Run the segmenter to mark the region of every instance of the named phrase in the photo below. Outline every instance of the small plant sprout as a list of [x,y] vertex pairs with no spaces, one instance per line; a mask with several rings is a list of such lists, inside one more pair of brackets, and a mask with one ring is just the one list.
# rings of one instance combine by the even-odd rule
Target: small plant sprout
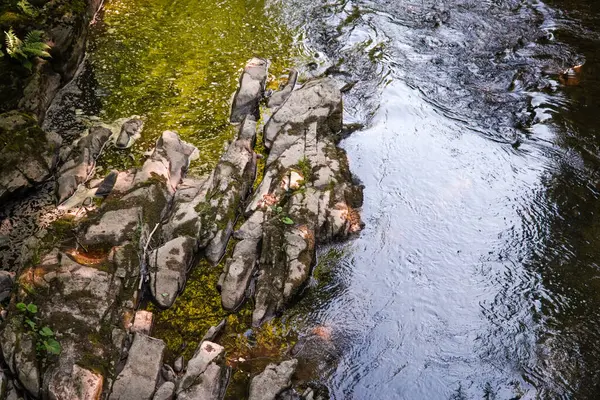
[[281,206],[272,206],[271,208],[277,215],[277,216],[280,220],[280,221],[286,225],[293,225],[294,221],[288,216],[284,214],[283,209]]
[[61,353],[61,347],[59,342],[55,338],[55,334],[53,330],[47,326],[39,327],[40,320],[37,316],[38,308],[35,304],[31,303],[27,304],[21,302],[16,304],[16,309],[22,313],[24,326],[28,329],[30,333],[34,335],[36,339],[36,347],[39,353],[43,353],[44,352],[48,354],[57,355]]

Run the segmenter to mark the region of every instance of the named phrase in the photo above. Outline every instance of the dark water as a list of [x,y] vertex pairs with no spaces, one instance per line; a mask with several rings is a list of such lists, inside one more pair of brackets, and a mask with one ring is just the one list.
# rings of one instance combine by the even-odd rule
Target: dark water
[[[346,1],[319,3],[298,0],[288,4],[288,17],[306,28],[306,45],[339,66],[339,76],[357,82],[346,96],[346,120],[365,123],[367,127],[344,141],[353,170],[365,185],[365,232],[347,248],[326,301],[309,318],[314,324],[329,327],[341,358],[324,379],[334,399],[600,399],[600,205],[598,188],[600,159],[600,2],[593,0],[550,1],[482,0],[430,0]],[[564,69],[584,64],[572,79],[561,75]]]

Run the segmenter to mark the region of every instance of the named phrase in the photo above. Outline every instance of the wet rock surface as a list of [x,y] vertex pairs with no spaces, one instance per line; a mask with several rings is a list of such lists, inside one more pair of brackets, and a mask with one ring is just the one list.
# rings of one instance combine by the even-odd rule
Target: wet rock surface
[[247,116],[251,116],[254,120],[258,120],[260,115],[259,108],[259,104],[264,94],[265,86],[267,75],[268,61],[260,58],[253,58],[248,62],[240,79],[240,84],[233,101],[232,109],[230,118],[232,123],[241,123]]
[[77,189],[78,186],[90,179],[94,170],[96,164],[96,160],[99,156],[104,146],[110,137],[112,133],[109,129],[102,127],[93,127],[86,136],[82,137],[70,151],[65,155],[65,159],[57,173],[59,177],[57,181],[57,202],[61,203],[71,196]]

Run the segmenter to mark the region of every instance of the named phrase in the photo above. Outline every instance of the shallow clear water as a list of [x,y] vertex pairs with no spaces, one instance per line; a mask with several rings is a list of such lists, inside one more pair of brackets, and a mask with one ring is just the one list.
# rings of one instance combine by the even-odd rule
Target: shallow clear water
[[[165,130],[175,130],[186,140],[201,149],[200,160],[194,163],[194,172],[209,173],[220,156],[227,141],[233,137],[234,129],[229,122],[230,99],[237,87],[239,76],[247,60],[257,55],[271,60],[270,77],[276,78],[291,66],[292,59],[299,56],[299,50],[294,47],[294,32],[282,24],[277,5],[267,6],[263,0],[242,1],[140,0],[131,1],[109,0],[104,6],[101,16],[96,25],[88,49],[88,53],[97,83],[96,93],[101,101],[101,118],[108,121],[137,114],[145,119],[143,137],[133,153],[138,161],[144,151],[151,149],[160,133]],[[104,158],[115,167],[124,167],[127,160],[109,155]]]

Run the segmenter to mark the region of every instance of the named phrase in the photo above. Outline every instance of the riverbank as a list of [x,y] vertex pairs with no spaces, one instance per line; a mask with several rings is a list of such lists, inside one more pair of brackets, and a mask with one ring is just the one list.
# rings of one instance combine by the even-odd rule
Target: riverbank
[[[295,344],[308,349],[307,341],[328,343],[328,335],[318,332],[304,339],[275,319],[305,288],[314,266],[318,243],[343,239],[363,228],[358,211],[362,203],[361,188],[354,183],[343,151],[337,147],[342,133],[341,89],[345,82],[327,78],[307,80],[296,90],[297,71],[261,106],[267,84],[267,60],[255,58],[245,67],[229,118],[235,124],[236,136],[207,177],[192,174],[191,162],[210,149],[198,149],[173,132],[163,132],[151,155],[137,168],[111,172],[103,179],[98,163],[107,153],[113,156],[128,152],[137,138],[143,144],[156,126],[148,112],[106,123],[87,111],[99,110],[84,99],[104,83],[93,51],[80,65],[73,80],[59,91],[46,113],[40,135],[61,133],[51,150],[60,156],[52,164],[57,177],[29,183],[35,190],[21,200],[13,199],[10,208],[17,210],[34,197],[38,208],[30,220],[45,216],[50,225],[22,235],[23,249],[13,248],[19,262],[10,264],[14,273],[2,274],[2,352],[5,370],[0,378],[0,399],[24,392],[37,398],[119,398],[169,396],[188,399],[203,393],[211,398],[235,398],[270,399],[283,392],[295,398],[320,398],[319,391],[309,385],[312,373],[303,366],[303,378],[297,378],[298,354]],[[207,329],[211,307],[219,318],[201,341],[198,336],[189,341],[173,342],[167,317],[159,311],[172,307],[185,285],[190,269],[213,278],[192,283],[191,290],[205,300],[196,306]],[[154,313],[158,315],[156,325],[168,344],[169,363],[163,365],[164,340],[152,338]],[[196,265],[202,256],[223,271],[219,280],[208,263]],[[196,308],[177,317],[182,324],[195,316]],[[262,130],[259,154],[253,151],[258,130]],[[55,194],[58,208],[49,205],[46,193]],[[102,99],[100,110],[110,109],[111,99]],[[248,298],[254,299],[252,307],[242,306]],[[202,286],[218,287],[220,294]],[[200,325],[191,324],[196,336]],[[20,127],[27,122],[13,121]]]

